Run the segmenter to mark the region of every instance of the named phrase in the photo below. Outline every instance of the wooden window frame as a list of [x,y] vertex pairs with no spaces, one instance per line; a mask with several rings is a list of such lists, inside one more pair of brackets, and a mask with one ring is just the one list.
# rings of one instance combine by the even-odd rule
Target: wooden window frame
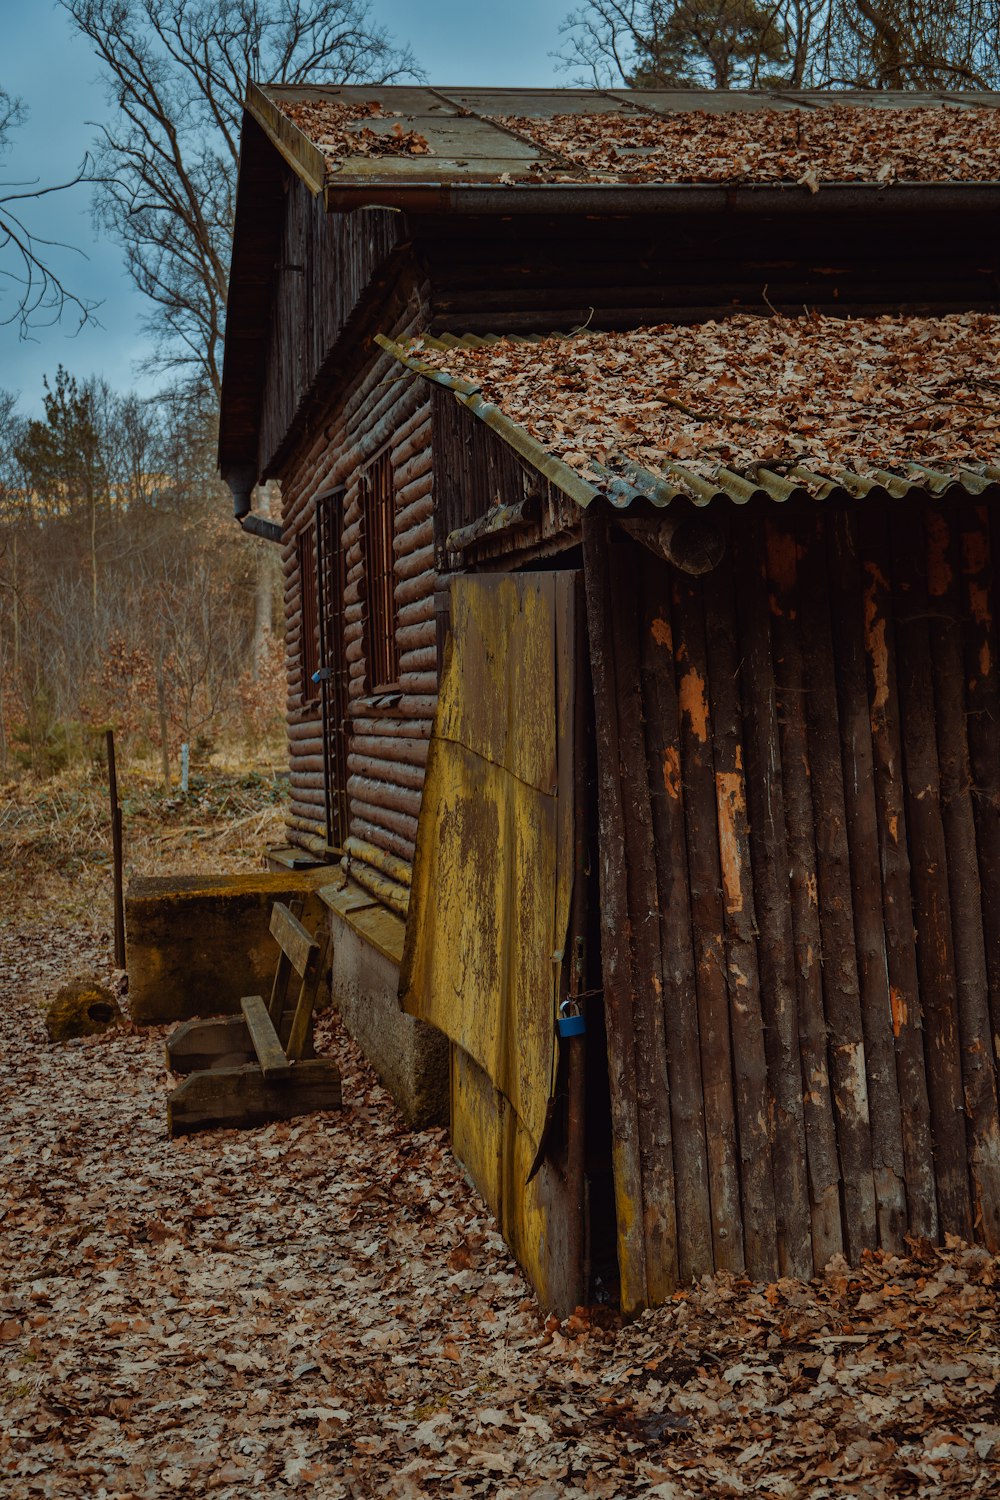
[[395,480],[389,447],[385,447],[366,464],[360,476],[365,609],[364,615],[365,691],[370,696],[400,691],[400,654],[397,636],[397,609],[395,601]]
[[300,598],[300,639],[299,643],[300,699],[304,707],[318,703],[321,696],[320,684],[312,678],[318,670],[320,662],[318,576],[315,519],[299,532],[296,543]]
[[347,582],[346,558],[343,545],[345,490],[339,487],[319,497],[316,502],[316,532],[319,599],[320,651],[324,673],[321,688],[325,792],[327,804],[327,840],[330,847],[342,849],[349,831],[348,750],[349,688],[344,611],[346,606]]

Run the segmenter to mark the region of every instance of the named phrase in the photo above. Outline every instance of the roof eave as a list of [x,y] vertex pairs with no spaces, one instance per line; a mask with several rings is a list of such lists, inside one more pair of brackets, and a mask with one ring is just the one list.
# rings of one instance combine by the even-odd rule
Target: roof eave
[[924,212],[964,214],[994,212],[1000,207],[1000,181],[882,184],[827,182],[814,191],[797,184],[640,184],[522,183],[506,184],[435,181],[402,184],[353,182],[349,185],[328,181],[324,192],[327,211],[348,212],[364,208],[396,209],[418,215],[509,216],[573,214],[590,217],[697,215],[828,215],[859,214],[910,215]]
[[258,123],[278,152],[315,195],[323,191],[327,173],[326,160],[321,150],[267,96],[260,87],[251,81],[248,86],[245,104],[246,110]]

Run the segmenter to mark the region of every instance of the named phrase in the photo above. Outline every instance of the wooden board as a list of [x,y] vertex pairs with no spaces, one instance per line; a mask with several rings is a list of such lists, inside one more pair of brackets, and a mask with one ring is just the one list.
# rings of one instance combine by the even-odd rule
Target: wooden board
[[270,930],[282,951],[290,960],[293,967],[298,975],[304,976],[320,946],[284,903],[276,902],[272,910]]
[[264,1077],[269,1079],[285,1077],[291,1072],[292,1066],[284,1051],[261,996],[250,996],[241,998],[241,1008],[255,1053]]
[[167,1113],[168,1134],[171,1138],[209,1128],[246,1128],[317,1111],[339,1108],[342,1102],[340,1073],[336,1064],[330,1059],[312,1059],[297,1064],[291,1078],[267,1080],[256,1063],[192,1074],[168,1096]]

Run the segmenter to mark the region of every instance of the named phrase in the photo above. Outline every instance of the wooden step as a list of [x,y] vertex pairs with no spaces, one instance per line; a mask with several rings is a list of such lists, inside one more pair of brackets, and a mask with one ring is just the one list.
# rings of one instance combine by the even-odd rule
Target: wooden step
[[263,996],[250,996],[241,998],[240,1004],[263,1077],[269,1080],[287,1077],[292,1071],[293,1065],[287,1057],[270,1017]]

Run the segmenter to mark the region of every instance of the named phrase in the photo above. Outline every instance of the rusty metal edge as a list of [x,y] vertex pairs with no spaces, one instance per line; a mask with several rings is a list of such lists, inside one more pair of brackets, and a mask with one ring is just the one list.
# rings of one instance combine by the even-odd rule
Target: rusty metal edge
[[585,508],[605,491],[587,482],[572,468],[552,455],[535,439],[494,405],[483,398],[478,387],[471,382],[440,371],[407,353],[402,347],[380,333],[375,336],[375,343],[416,374],[451,391],[457,400],[488,426],[567,496]]
[[326,180],[326,162],[321,150],[283,113],[275,105],[257,85],[249,82],[244,108],[260,127],[279,153],[316,197],[323,192]]

